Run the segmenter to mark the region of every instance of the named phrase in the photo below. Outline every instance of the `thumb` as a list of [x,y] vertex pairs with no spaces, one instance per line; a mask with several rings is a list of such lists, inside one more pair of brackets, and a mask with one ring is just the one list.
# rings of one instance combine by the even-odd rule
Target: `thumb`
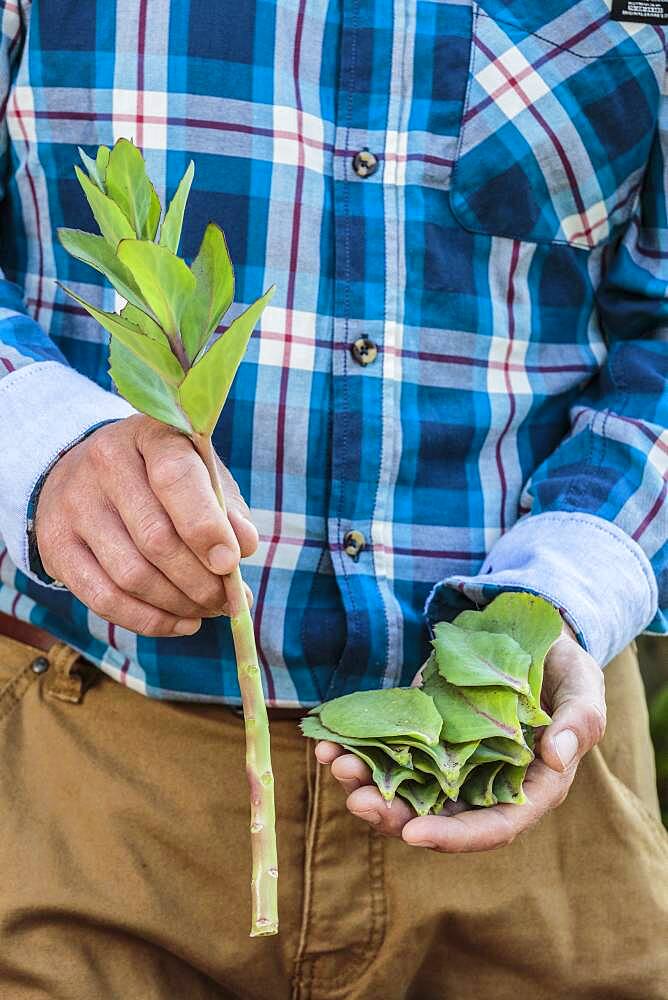
[[573,639],[563,634],[551,649],[546,661],[544,689],[551,704],[552,723],[544,730],[540,742],[540,754],[543,760],[552,770],[560,772],[576,767],[581,757],[599,743],[605,733],[606,717],[605,694],[603,671],[596,661]]

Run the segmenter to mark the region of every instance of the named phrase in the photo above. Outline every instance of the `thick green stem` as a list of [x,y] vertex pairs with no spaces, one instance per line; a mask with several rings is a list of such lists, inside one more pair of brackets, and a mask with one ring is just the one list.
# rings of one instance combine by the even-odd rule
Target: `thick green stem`
[[[269,726],[251,616],[240,570],[236,568],[226,579],[226,592],[230,607],[230,615],[244,715],[246,742],[246,770],[250,791],[252,874],[252,913],[251,936],[270,935],[278,932],[277,884],[278,876],[275,821],[274,781],[271,763]],[[225,511],[225,502],[210,437],[193,434],[193,443],[205,463],[220,506]]]

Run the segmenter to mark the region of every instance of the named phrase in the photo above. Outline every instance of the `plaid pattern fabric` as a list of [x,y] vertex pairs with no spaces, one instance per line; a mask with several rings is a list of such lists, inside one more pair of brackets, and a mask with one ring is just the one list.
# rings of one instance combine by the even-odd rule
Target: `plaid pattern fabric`
[[[108,389],[106,335],[56,288],[54,277],[109,309],[115,294],[53,241],[56,226],[90,228],[93,223],[72,172],[78,144],[89,150],[128,135],[141,147],[163,203],[192,156],[197,170],[182,247],[190,258],[210,217],[225,227],[237,273],[237,311],[275,282],[278,292],[252,339],[214,441],[250,504],[262,543],[243,571],[256,596],[254,619],[270,702],[307,705],[349,690],[409,682],[428,650],[423,606],[436,581],[448,579],[452,608],[495,581],[475,576],[495,543],[524,514],[580,511],[606,520],[630,537],[649,558],[665,599],[668,582],[665,505],[668,446],[666,419],[668,236],[664,164],[668,123],[662,97],[666,43],[660,28],[612,22],[605,0],[484,0],[221,0],[3,1],[1,70],[3,187],[1,262],[10,281],[0,282],[0,356],[5,374],[39,361],[64,361]],[[69,593],[48,589],[19,571],[4,553],[0,608],[38,623],[77,646],[119,680],[153,696],[239,701],[228,622],[207,620],[195,638],[140,638],[99,620]],[[362,336],[378,344],[378,360],[364,368],[354,361],[349,346]],[[365,179],[354,173],[353,156],[363,148],[375,153],[379,169]],[[363,532],[367,545],[355,560],[344,551],[343,538],[351,528]],[[661,613],[651,627],[666,629]]]

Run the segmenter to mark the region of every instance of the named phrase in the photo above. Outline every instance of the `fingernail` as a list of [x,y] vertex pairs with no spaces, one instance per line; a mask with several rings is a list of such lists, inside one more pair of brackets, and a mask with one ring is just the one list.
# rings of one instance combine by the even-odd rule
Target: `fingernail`
[[434,842],[427,840],[421,841],[405,841],[408,846],[421,847],[421,848],[434,849],[436,848],[436,844]]
[[201,622],[199,619],[182,619],[177,622],[173,629],[174,633],[181,635],[185,635],[194,634],[200,628]]
[[230,550],[225,544],[217,544],[210,549],[207,556],[209,564],[214,572],[219,573],[226,573],[230,571]]
[[578,740],[576,735],[571,729],[567,729],[555,735],[553,743],[556,754],[565,769],[572,761],[578,750]]

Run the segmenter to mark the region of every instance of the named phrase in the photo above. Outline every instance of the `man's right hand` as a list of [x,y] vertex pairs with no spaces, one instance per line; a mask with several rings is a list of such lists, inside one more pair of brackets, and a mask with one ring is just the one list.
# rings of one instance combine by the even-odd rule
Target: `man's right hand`
[[218,464],[229,516],[220,510],[205,467],[188,437],[148,417],[136,415],[98,429],[59,459],[47,476],[38,501],[35,528],[41,560],[47,573],[61,582],[98,616],[136,633],[155,636],[185,635],[197,632],[202,618],[226,613],[225,576],[257,548],[258,536],[236,483],[222,463]]

